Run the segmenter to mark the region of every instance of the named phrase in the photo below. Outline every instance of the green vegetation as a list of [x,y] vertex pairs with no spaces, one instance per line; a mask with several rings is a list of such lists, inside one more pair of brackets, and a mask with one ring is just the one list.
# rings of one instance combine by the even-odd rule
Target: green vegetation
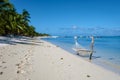
[[28,11],[24,9],[22,12],[22,14],[18,13],[15,8],[14,5],[9,2],[9,0],[0,0],[0,35],[5,36],[10,35],[17,36],[15,35],[23,36],[27,36],[31,37],[36,36],[48,36],[50,35],[46,34],[39,33],[35,31],[35,27],[31,25],[29,25],[30,19],[30,15]]

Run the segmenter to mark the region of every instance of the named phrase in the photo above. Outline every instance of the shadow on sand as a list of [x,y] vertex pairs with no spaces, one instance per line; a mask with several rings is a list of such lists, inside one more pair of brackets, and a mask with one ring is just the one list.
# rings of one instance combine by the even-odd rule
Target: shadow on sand
[[44,42],[36,41],[34,40],[36,39],[28,38],[15,38],[3,37],[5,38],[0,38],[0,42],[1,44],[5,44],[14,45],[19,44],[32,45],[36,45],[40,46],[41,45],[39,44]]

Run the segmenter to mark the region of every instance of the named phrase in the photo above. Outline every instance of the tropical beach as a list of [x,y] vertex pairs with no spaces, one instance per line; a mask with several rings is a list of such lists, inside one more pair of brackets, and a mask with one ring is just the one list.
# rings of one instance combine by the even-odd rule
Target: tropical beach
[[30,1],[28,4],[28,0],[1,0],[0,3],[0,80],[120,80],[120,26],[119,22],[120,16],[120,11],[118,11],[120,7],[120,1],[116,0],[109,0],[111,1],[105,0],[103,1],[99,0],[95,1],[95,0],[42,0]]
[[[120,54],[119,54],[120,52],[120,48],[119,43],[120,37],[118,36],[102,36],[100,37],[94,36],[94,44],[92,58],[91,62],[104,68],[114,72],[120,74],[120,56],[119,58]],[[92,41],[90,37],[86,36],[81,37],[79,36],[78,35],[77,42],[76,41],[74,38],[74,36],[59,36],[56,38],[44,38],[43,40],[50,42],[53,44],[54,44],[69,52],[74,55],[76,55],[83,58],[83,59],[88,60],[90,59],[90,54],[89,54],[91,51],[91,45]],[[75,50],[78,49],[78,51]]]
[[[74,55],[73,55],[57,46],[45,41],[41,40],[39,40],[39,38],[32,39],[30,38],[24,38],[22,39],[10,39],[13,40],[8,42],[10,43],[3,42],[7,44],[3,46],[2,44],[0,47],[0,80],[97,80],[119,80],[120,78],[120,76],[119,75],[107,70],[88,61],[86,61],[81,58]],[[102,75],[103,74],[105,75]]]

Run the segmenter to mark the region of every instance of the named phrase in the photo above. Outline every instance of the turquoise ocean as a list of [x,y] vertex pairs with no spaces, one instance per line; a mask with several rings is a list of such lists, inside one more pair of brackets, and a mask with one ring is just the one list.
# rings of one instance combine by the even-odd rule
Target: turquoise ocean
[[[120,36],[98,36],[100,37],[95,37],[94,50],[95,52],[93,53],[92,62],[104,68],[112,71],[120,75]],[[76,53],[73,49],[75,46],[74,36],[60,36],[56,38],[46,38],[42,39],[56,45],[57,46],[58,46],[71,53],[72,54],[77,56],[79,55],[76,55]],[[87,36],[81,36],[83,37],[78,36],[78,41],[79,45],[86,49],[90,49],[90,47],[91,39]],[[89,58],[87,55],[86,57],[80,56],[78,57],[82,57],[83,59],[86,58],[84,59],[88,58],[89,60]]]

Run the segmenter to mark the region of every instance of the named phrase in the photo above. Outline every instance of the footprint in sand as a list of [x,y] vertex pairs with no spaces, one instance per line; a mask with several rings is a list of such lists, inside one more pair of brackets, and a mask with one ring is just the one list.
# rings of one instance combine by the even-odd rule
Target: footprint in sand
[[4,72],[0,72],[0,75],[4,74],[2,73]]
[[2,68],[5,69],[8,67],[6,66],[4,67]]
[[17,73],[19,74],[20,72],[18,69]]
[[92,76],[88,75],[87,75],[88,78]]
[[0,60],[2,57],[2,55],[0,55]]
[[26,71],[22,70],[18,70],[17,72],[18,74],[20,73],[24,74],[22,73],[26,73]]
[[2,63],[7,63],[4,61],[2,61]]
[[59,58],[62,60],[63,60],[63,58]]

